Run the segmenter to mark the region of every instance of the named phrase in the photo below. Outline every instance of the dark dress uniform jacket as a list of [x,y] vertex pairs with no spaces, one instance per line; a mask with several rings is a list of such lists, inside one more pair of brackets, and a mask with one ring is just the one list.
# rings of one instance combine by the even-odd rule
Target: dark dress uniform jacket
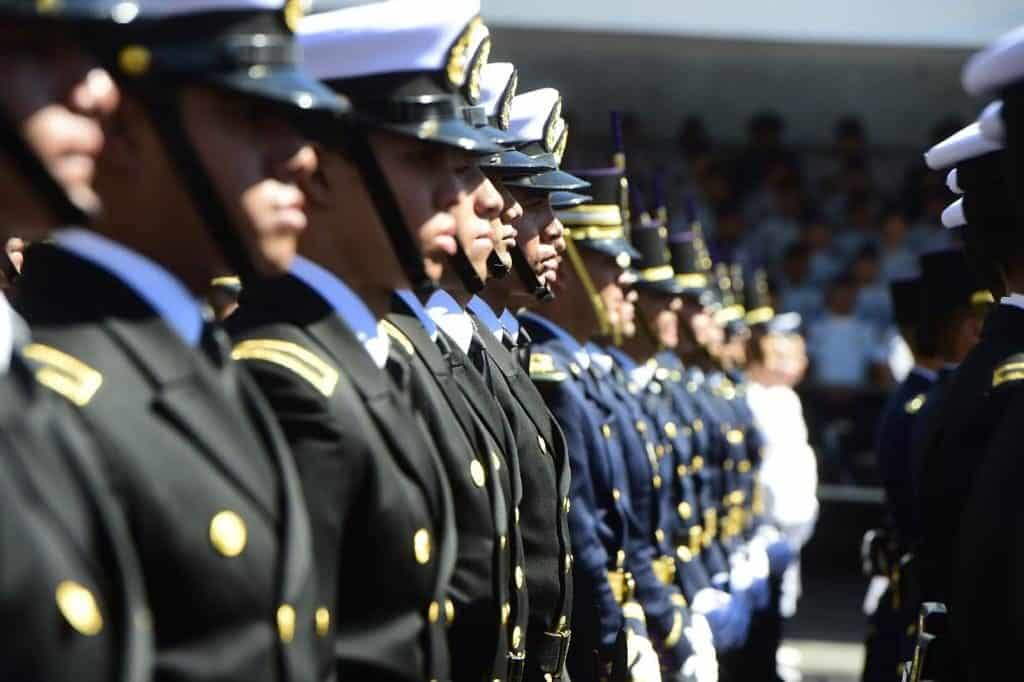
[[332,654],[340,679],[392,680],[449,679],[446,633],[447,591],[455,560],[455,534],[451,494],[435,450],[417,423],[407,396],[400,395],[387,373],[378,368],[341,316],[316,292],[294,276],[246,284],[237,312],[227,322],[235,344],[235,356],[245,360],[283,427],[296,460],[311,516],[321,602],[330,605],[330,615],[320,620],[331,629]]
[[488,354],[493,392],[507,417],[515,437],[522,488],[519,523],[525,554],[525,579],[529,596],[529,619],[527,629],[527,680],[543,680],[543,675],[560,673],[559,659],[564,657],[570,631],[572,578],[569,562],[570,541],[567,520],[569,503],[570,469],[562,431],[544,403],[543,398],[515,357],[481,324],[480,338]]
[[1024,459],[1021,452],[1021,426],[1024,414],[1024,353],[1006,360],[1014,369],[1000,374],[1003,379],[992,391],[1007,403],[1002,418],[988,440],[988,450],[980,464],[963,514],[957,543],[948,554],[952,567],[951,596],[956,610],[950,610],[950,629],[957,676],[949,679],[979,681],[1003,678],[1018,665],[1024,641],[1021,619],[1024,615],[1024,588],[1020,585],[1024,567],[1024,514],[1021,503],[1021,481],[1024,476]]
[[315,678],[315,582],[308,516],[290,452],[261,395],[244,371],[228,360],[224,335],[208,337],[212,360],[186,344],[145,301],[109,272],[56,246],[38,245],[28,253],[19,288],[18,306],[34,330],[35,338],[80,375],[63,383],[65,391],[103,441],[106,467],[140,556],[156,632],[156,680],[213,680],[220,681],[309,680]]
[[955,545],[960,521],[974,476],[985,457],[991,437],[1005,410],[1005,397],[993,388],[993,375],[996,368],[1014,354],[1024,350],[1024,310],[1001,303],[993,308],[985,322],[980,341],[961,364],[941,385],[926,424],[919,457],[919,505],[922,539],[919,554],[921,587],[924,600],[950,602],[950,551]]
[[0,377],[0,624],[5,638],[0,650],[0,679],[23,682],[147,682],[152,674],[152,631],[139,566],[122,514],[112,502],[108,481],[104,478],[95,445],[69,408],[35,381],[33,375],[40,367],[31,367],[17,354],[8,375]]
[[[449,649],[452,653],[452,678],[459,682],[507,678],[511,646],[512,608],[510,590],[511,549],[508,535],[511,522],[495,462],[498,443],[467,403],[452,377],[450,362],[424,324],[432,325],[428,318],[423,322],[405,302],[396,297],[394,312],[388,315],[385,327],[395,341],[408,348],[412,390],[416,409],[426,421],[443,462],[452,491],[458,539],[458,554],[450,591],[455,616],[448,632]],[[448,342],[443,335],[438,335],[442,347]]]

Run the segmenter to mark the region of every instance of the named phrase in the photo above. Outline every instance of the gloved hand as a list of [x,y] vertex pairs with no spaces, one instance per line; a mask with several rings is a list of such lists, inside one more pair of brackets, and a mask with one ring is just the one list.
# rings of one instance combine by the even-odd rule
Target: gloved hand
[[752,606],[756,610],[763,609],[767,604],[770,597],[766,576],[758,575],[756,563],[750,561],[745,552],[737,551],[730,556],[730,591],[734,594],[744,592],[749,594]]
[[627,659],[629,668],[631,682],[661,682],[661,672],[658,658],[650,641],[645,637],[629,631],[627,635]]
[[711,588],[701,589],[694,597],[691,609],[692,614],[704,617],[711,633],[714,648],[723,652],[732,650],[742,645],[746,637],[750,621],[750,607],[746,599]]
[[[693,663],[691,678],[698,682],[717,682],[718,676],[718,667],[717,654],[713,642],[713,636],[708,622],[702,614],[691,612],[690,624],[683,631],[695,652],[695,656],[688,659],[687,664],[696,659]],[[684,673],[688,665],[684,664]]]
[[756,536],[748,543],[746,554],[747,560],[753,574],[752,591],[755,609],[760,610],[766,609],[770,603],[770,584],[769,580],[770,570],[770,562],[763,541]]

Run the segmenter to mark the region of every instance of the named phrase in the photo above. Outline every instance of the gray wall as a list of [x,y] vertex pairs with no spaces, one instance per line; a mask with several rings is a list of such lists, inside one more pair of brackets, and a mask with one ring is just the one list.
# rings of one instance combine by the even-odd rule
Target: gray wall
[[551,85],[562,90],[567,110],[576,114],[577,124],[572,140],[605,134],[609,109],[621,109],[637,113],[649,138],[671,140],[682,115],[692,113],[703,115],[713,136],[726,143],[741,142],[747,118],[756,110],[769,106],[787,117],[791,142],[811,146],[828,144],[836,117],[848,113],[860,114],[867,123],[872,144],[917,152],[926,143],[927,131],[939,117],[952,113],[974,118],[984,104],[965,97],[959,82],[961,66],[972,50],[956,48],[881,47],[858,45],[753,42],[635,34],[556,31],[492,27],[493,45],[491,61],[513,61],[520,68],[520,91]]

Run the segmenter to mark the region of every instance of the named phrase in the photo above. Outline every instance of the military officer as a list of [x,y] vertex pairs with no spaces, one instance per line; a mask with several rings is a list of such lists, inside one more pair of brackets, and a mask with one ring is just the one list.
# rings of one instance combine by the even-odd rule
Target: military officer
[[[987,679],[1014,664],[1014,654],[1021,642],[1017,623],[1022,609],[1014,588],[1020,567],[1021,525],[1017,514],[1019,461],[1014,455],[1022,411],[1019,337],[1006,330],[1006,343],[1015,345],[1010,356],[990,375],[991,400],[1005,400],[1007,405],[985,445],[986,453],[977,452],[981,460],[960,524],[959,541],[956,546],[949,614],[952,639],[964,680]],[[968,226],[981,222],[999,236],[992,240],[1007,292],[995,310],[1019,305],[1022,284],[1020,280],[1020,217],[1024,215],[1021,204],[1020,135],[1022,129],[1020,84],[1024,76],[1024,64],[1020,58],[1022,29],[1016,29],[970,60],[964,72],[964,83],[970,94],[1001,94],[1003,106],[991,105],[982,116],[983,135],[1007,146],[1000,168],[958,168],[958,183],[965,193],[963,205]],[[1007,187],[1015,203],[1016,212],[1007,208],[1005,203]]]
[[[475,163],[478,153],[498,151],[496,146],[457,115],[458,91],[473,72],[451,58],[451,46],[485,37],[475,11],[438,12],[419,6],[376,5],[318,13],[303,20],[299,33],[309,72],[352,100],[357,126],[324,120],[325,129],[310,134],[319,141],[319,185],[308,192],[318,199],[311,211],[311,229],[287,278],[247,283],[239,311],[229,324],[236,341],[234,355],[250,363],[291,441],[310,504],[322,587],[334,614],[331,652],[340,678],[451,679],[446,624],[472,615],[450,584],[456,561],[455,514],[446,472],[424,424],[420,429],[406,389],[403,362],[389,361],[389,352],[408,353],[377,326],[388,311],[394,290],[410,288],[421,268],[406,272],[399,255],[409,249],[421,264],[424,254],[444,258],[445,239],[456,227],[457,206],[474,201],[467,173],[455,170]],[[387,232],[376,214],[360,163],[371,154],[380,164],[389,192],[403,200],[400,231]],[[428,96],[438,108],[395,119],[386,110]],[[389,90],[397,72],[415,83]],[[445,224],[426,242],[417,237]],[[392,44],[414,46],[397,56]],[[424,159],[422,165],[404,162],[411,154]]]
[[[482,75],[484,113],[509,146],[502,164],[483,167],[506,198],[506,203],[521,206],[521,213],[510,221],[516,232],[509,265],[515,276],[489,279],[486,287],[466,305],[476,322],[489,362],[490,384],[515,437],[522,488],[519,523],[525,555],[525,580],[529,594],[529,616],[526,632],[525,679],[535,682],[562,678],[571,635],[572,573],[569,563],[568,495],[570,478],[569,463],[563,433],[513,351],[516,340],[506,330],[501,320],[515,319],[508,307],[515,298],[550,297],[550,286],[557,281],[557,269],[548,265],[560,250],[554,245],[541,244],[542,236],[562,231],[551,209],[549,194],[565,188],[584,189],[586,185],[567,173],[553,172],[559,155],[549,152],[526,154],[532,144],[544,139],[543,124],[562,125],[550,117],[555,97],[546,106],[542,98],[515,99],[517,76],[513,65],[497,63],[486,66]],[[546,172],[536,178],[524,175],[528,164],[509,165],[505,159],[519,153]],[[516,180],[525,177],[528,181],[516,186]]]
[[[928,396],[919,427],[914,453],[918,511],[922,535],[917,560],[923,600],[947,602],[953,614],[957,606],[950,601],[950,564],[947,551],[951,532],[956,536],[967,495],[992,431],[1004,411],[1000,392],[992,392],[992,374],[1017,351],[1024,340],[1024,321],[1018,309],[1005,303],[1005,298],[987,315],[977,344]],[[1000,271],[1006,290],[1012,290],[1014,229],[1003,216],[1012,211],[1011,196],[1002,174],[1002,152],[998,145],[984,140],[976,122],[930,150],[925,159],[933,168],[957,167],[958,184],[967,193],[962,201],[969,239],[979,246],[971,254],[989,260]],[[965,459],[963,452],[978,453]],[[948,667],[956,671],[954,660]]]
[[[151,679],[153,633],[139,565],[122,512],[111,501],[113,490],[103,470],[97,443],[86,433],[76,415],[42,384],[53,379],[23,354],[32,351],[28,329],[0,295],[0,619],[6,634],[0,653],[0,678],[15,680],[82,680],[140,682]],[[74,173],[65,159],[94,162],[102,148],[101,123],[116,107],[118,90],[91,50],[76,37],[79,31],[104,30],[113,25],[114,2],[78,2],[48,11],[37,3],[0,2],[0,76],[7,86],[0,107],[0,175],[6,192],[0,210],[0,238],[6,242],[14,225],[27,238],[41,238],[64,223],[86,223],[101,207],[91,173]],[[96,143],[84,148],[71,129]]]
[[224,333],[205,324],[197,297],[206,292],[212,277],[226,271],[275,273],[287,269],[306,218],[297,176],[315,171],[314,162],[291,123],[296,117],[343,110],[339,97],[295,69],[292,30],[296,17],[283,3],[242,1],[142,4],[135,22],[110,37],[103,50],[122,95],[97,166],[96,186],[105,211],[85,229],[58,230],[52,242],[29,249],[19,284],[18,307],[34,327],[36,342],[27,352],[50,378],[47,385],[75,405],[104,446],[104,464],[140,555],[156,636],[155,680],[307,680],[316,677],[316,598],[308,514],[290,452],[269,410],[245,371],[231,363]]

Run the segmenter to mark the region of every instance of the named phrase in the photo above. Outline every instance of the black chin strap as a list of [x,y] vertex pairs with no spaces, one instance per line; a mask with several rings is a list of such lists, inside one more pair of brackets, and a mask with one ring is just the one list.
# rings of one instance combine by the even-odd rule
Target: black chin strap
[[437,283],[428,276],[425,270],[421,250],[407,227],[389,182],[383,172],[371,147],[365,130],[350,129],[345,141],[346,148],[353,158],[379,217],[388,234],[393,249],[410,282],[413,291],[423,300],[429,297],[438,287]]
[[461,245],[456,237],[456,252],[448,258],[449,263],[455,271],[467,292],[472,295],[480,292],[484,287],[484,282],[477,273]]
[[14,121],[4,112],[0,110],[0,153],[7,157],[14,167],[29,183],[41,199],[49,208],[59,225],[86,225],[89,221],[89,216],[71,201],[64,189],[51,174],[40,159],[20,134]]
[[548,286],[540,281],[532,267],[530,265],[521,247],[517,244],[510,251],[513,266],[524,286],[536,299],[542,302],[547,302],[554,299],[554,294]]
[[501,279],[507,276],[510,271],[510,269],[498,255],[497,252],[492,252],[488,259],[488,268],[491,275],[496,278]]
[[241,230],[241,226],[233,226],[226,209],[198,155],[185,127],[177,88],[152,83],[140,88],[136,91],[147,106],[164,144],[165,150],[194,200],[206,228],[230,268],[244,281],[258,274],[239,233],[233,227]]

